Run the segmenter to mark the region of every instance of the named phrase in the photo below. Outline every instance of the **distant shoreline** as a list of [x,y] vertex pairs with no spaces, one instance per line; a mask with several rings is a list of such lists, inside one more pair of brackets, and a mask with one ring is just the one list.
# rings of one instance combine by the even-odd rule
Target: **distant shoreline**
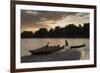
[[89,38],[90,34],[89,36],[89,23],[84,23],[84,26],[78,25],[80,26],[77,26],[73,24],[66,25],[65,27],[56,26],[55,28],[51,28],[50,30],[47,30],[47,28],[38,28],[40,29],[34,32],[30,31],[25,31],[21,32],[21,38]]

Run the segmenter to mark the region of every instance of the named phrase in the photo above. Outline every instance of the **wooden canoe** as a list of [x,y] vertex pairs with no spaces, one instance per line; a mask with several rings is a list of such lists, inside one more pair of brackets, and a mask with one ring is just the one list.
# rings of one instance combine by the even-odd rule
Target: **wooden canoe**
[[65,48],[63,47],[65,46],[61,46],[61,48],[58,44],[57,46],[46,46],[39,48],[35,50],[29,50],[29,52],[33,55],[46,54],[52,53],[58,51]]
[[70,47],[71,49],[76,48],[86,47],[85,46],[85,44],[81,44],[83,45],[71,46]]

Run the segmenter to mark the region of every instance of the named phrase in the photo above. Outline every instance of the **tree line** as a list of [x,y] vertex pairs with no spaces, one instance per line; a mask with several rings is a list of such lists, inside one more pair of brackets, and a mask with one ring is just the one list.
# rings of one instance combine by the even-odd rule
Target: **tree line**
[[47,28],[41,28],[33,33],[32,31],[23,31],[21,34],[21,38],[89,38],[89,23],[84,23],[84,24],[82,27],[80,23],[79,26],[77,26],[73,24],[69,24],[64,27],[56,26],[55,28],[51,28],[48,32]]

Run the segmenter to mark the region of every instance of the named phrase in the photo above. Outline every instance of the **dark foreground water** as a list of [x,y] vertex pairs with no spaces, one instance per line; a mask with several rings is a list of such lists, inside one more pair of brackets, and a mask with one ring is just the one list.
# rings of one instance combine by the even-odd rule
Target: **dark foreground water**
[[[46,38],[48,39],[39,38],[35,39],[37,38],[34,38],[30,39],[21,39],[21,61],[24,62],[29,62],[34,61],[34,62],[38,61],[36,62],[44,60],[43,61],[49,60],[47,61],[56,60],[61,60],[59,59],[64,60],[72,60],[77,59],[84,60],[89,59],[89,39],[85,38],[78,38],[80,39],[76,38]],[[80,48],[75,49],[77,50],[71,51],[67,51],[59,53],[56,53],[48,55],[43,55],[35,56],[31,56],[31,53],[27,50],[34,50],[43,46],[47,44],[48,41],[50,46],[58,45],[59,43],[60,46],[65,45],[65,40],[67,40],[70,47],[71,46],[80,45],[85,43],[86,45],[87,46]]]

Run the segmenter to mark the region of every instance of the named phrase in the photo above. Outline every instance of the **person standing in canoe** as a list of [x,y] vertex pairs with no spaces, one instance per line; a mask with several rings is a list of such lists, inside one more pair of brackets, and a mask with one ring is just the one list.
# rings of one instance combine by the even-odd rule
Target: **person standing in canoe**
[[65,49],[70,49],[69,44],[68,46],[68,42],[69,41],[65,40]]
[[65,42],[66,46],[68,46],[68,41],[66,39]]
[[49,42],[48,41],[46,46],[48,47],[49,46]]
[[68,46],[68,42],[69,41],[65,40],[65,44],[64,49],[63,49],[59,52],[66,51],[71,48]]

